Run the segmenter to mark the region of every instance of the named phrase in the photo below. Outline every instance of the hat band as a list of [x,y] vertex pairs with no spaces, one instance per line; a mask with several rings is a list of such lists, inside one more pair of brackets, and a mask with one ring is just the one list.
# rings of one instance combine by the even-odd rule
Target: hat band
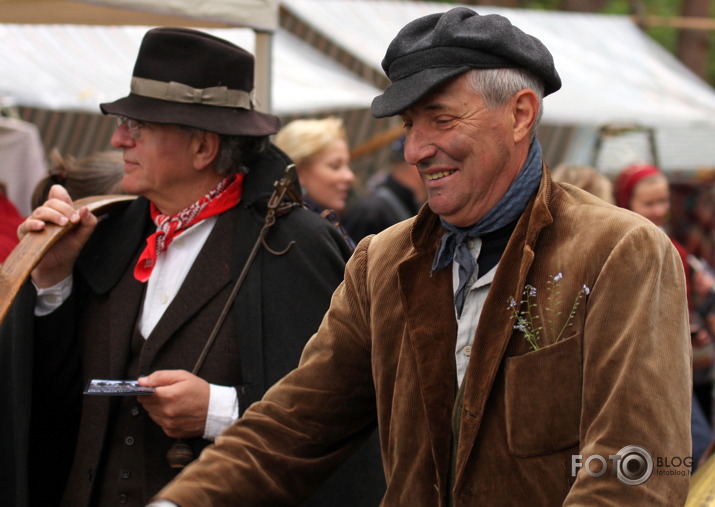
[[517,63],[489,52],[459,47],[435,47],[414,52],[395,59],[389,66],[388,76],[392,82],[402,79],[427,68],[469,67],[474,68],[499,68],[518,67]]
[[131,92],[141,96],[175,102],[199,104],[203,105],[249,109],[253,109],[252,93],[241,90],[233,90],[224,86],[201,89],[173,81],[166,82],[144,78],[132,77],[131,84]]

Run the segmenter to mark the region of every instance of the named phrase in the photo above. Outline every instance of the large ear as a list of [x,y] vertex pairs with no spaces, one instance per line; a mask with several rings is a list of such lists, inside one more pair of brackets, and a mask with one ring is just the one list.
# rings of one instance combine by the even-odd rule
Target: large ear
[[539,101],[535,92],[530,89],[523,89],[514,96],[513,103],[514,127],[513,125],[514,141],[516,144],[525,139],[528,141],[539,111]]
[[193,132],[192,145],[194,161],[193,165],[196,170],[202,170],[212,165],[215,161],[218,155],[220,147],[220,138],[219,134],[202,130],[197,130]]

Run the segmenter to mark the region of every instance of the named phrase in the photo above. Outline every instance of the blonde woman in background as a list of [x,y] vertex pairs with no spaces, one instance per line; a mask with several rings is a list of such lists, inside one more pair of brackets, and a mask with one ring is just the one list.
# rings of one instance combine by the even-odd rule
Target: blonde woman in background
[[575,164],[561,163],[552,171],[552,177],[554,181],[562,183],[568,183],[580,188],[612,204],[615,204],[612,182],[602,173],[593,167]]
[[346,132],[342,120],[335,117],[321,119],[310,119],[294,120],[282,128],[275,137],[275,144],[295,162],[300,184],[303,190],[303,198],[307,207],[320,214],[338,227],[348,243],[354,248],[354,244],[340,224],[340,218],[346,207],[347,200],[355,178],[354,174],[349,166],[349,152]]
[[296,120],[288,124],[279,131],[275,139],[275,144],[295,162],[301,186],[304,192],[304,197],[309,206],[320,212],[329,209],[341,214],[344,210],[355,176],[349,166],[349,153],[346,133],[341,119],[333,117],[322,119]]

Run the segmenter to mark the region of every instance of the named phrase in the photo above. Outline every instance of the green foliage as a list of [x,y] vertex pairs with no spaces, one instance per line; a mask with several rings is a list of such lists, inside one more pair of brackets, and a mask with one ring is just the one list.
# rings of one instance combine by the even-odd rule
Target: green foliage
[[526,2],[529,4],[527,8],[543,10],[559,10],[561,6],[561,0],[534,0]]
[[[681,7],[681,0],[649,0],[644,2],[645,14],[663,17],[672,17],[680,15]],[[655,27],[647,27],[646,33],[659,43],[670,52],[674,53],[676,47],[678,32],[676,29],[668,27]],[[602,13],[628,15],[634,14],[632,7],[632,2],[624,0],[611,0],[602,11]]]

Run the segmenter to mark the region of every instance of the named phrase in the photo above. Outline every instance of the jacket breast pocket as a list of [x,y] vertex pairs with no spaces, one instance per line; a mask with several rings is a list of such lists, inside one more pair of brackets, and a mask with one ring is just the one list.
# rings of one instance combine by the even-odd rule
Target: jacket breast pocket
[[508,446],[511,454],[518,457],[534,457],[553,453],[576,446],[579,440],[579,428],[582,392],[582,373],[579,337],[573,337],[553,345],[522,355],[507,358],[505,366],[505,409]]

